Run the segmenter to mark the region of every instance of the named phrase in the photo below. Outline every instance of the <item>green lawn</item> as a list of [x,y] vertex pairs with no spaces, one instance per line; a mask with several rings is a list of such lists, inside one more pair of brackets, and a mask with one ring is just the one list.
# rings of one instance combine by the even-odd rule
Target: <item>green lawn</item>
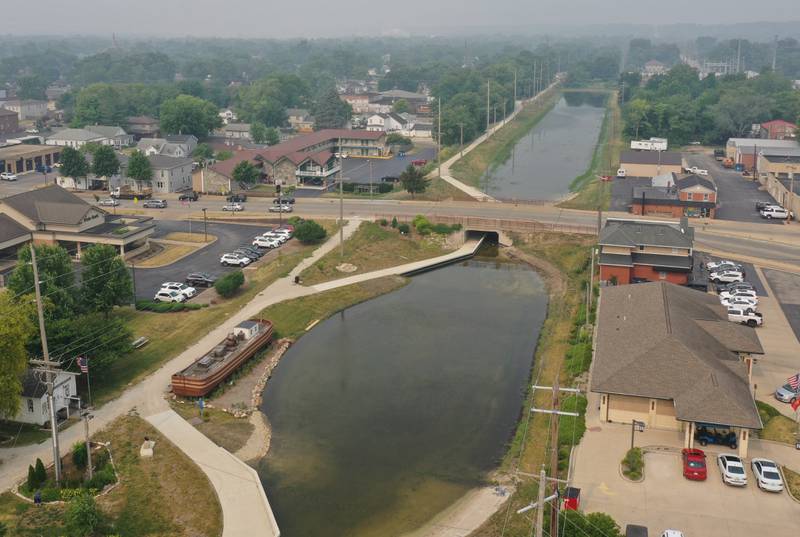
[[795,421],[783,415],[776,409],[770,405],[761,401],[757,401],[757,405],[764,427],[759,433],[759,437],[763,439],[794,445],[796,437],[797,425]]
[[43,430],[39,427],[34,425],[8,421],[0,421],[0,448],[37,444],[42,442],[50,438],[50,432]]
[[[233,454],[244,446],[254,430],[254,426],[245,418],[237,418],[226,412],[215,409],[206,408],[203,412],[203,423],[194,426],[212,441]],[[172,408],[186,420],[199,417],[199,408],[190,402],[172,404]]]
[[[354,275],[439,256],[452,250],[443,245],[445,239],[437,235],[420,236],[415,233],[409,236],[401,235],[396,229],[371,222],[363,222],[356,231],[345,243],[343,259],[338,248],[330,252],[300,274],[304,284],[309,285]],[[335,268],[342,263],[348,263],[356,266],[358,270],[348,273],[339,271]]]

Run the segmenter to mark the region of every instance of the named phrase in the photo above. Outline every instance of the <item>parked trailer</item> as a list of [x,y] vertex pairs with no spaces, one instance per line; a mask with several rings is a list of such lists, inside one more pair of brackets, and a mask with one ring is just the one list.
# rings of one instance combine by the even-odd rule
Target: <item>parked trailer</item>
[[654,151],[666,151],[668,147],[668,140],[663,138],[652,138],[648,140],[631,140],[631,149],[635,150]]

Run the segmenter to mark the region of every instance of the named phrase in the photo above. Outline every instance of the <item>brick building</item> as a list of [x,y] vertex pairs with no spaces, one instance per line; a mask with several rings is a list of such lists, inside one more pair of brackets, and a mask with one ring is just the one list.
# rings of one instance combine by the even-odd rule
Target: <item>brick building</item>
[[630,210],[632,214],[647,216],[657,216],[677,218],[685,216],[714,218],[716,213],[717,197],[717,188],[713,181],[696,175],[691,175],[681,178],[677,178],[668,186],[634,187]]
[[798,129],[797,125],[784,120],[773,120],[761,124],[760,133],[760,137],[763,138],[775,140],[792,140],[796,139]]
[[19,120],[17,112],[4,108],[0,108],[0,136],[8,135],[17,133],[19,130]]

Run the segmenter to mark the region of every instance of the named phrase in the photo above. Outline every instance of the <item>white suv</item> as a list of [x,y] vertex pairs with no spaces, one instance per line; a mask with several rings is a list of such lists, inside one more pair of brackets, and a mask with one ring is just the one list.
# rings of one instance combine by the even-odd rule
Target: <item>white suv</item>
[[186,299],[185,295],[177,291],[172,290],[162,289],[157,292],[153,300],[156,302],[184,302]]
[[243,267],[251,263],[251,259],[234,253],[227,253],[222,255],[220,261],[223,266],[235,265]]
[[742,282],[744,278],[742,273],[738,271],[732,270],[728,270],[721,272],[712,272],[709,276],[710,280],[715,283],[723,283]]
[[771,219],[784,219],[784,220],[789,218],[789,212],[785,209],[781,207],[770,206],[765,208],[760,211],[762,218]]
[[266,248],[271,249],[279,247],[281,243],[278,239],[261,236],[258,236],[253,239],[252,245],[261,248]]
[[161,285],[161,290],[167,290],[176,291],[184,295],[188,299],[194,297],[197,293],[196,289],[183,283],[177,282],[166,282]]

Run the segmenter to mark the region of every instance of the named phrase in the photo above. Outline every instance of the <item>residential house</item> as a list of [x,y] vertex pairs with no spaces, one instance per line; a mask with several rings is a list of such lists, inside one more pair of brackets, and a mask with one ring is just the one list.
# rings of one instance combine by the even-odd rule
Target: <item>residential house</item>
[[622,285],[646,281],[667,281],[680,285],[690,285],[693,266],[693,248],[694,230],[688,226],[688,221],[683,217],[680,222],[669,222],[608,218],[598,238],[599,252],[600,281],[615,285]]
[[3,108],[0,108],[0,137],[7,135],[15,134],[20,131],[18,114],[14,111]]
[[370,103],[369,112],[376,113],[387,113],[392,111],[394,105],[399,101],[404,101],[408,103],[410,113],[418,115],[431,115],[430,97],[425,94],[395,89],[379,93],[371,98]]
[[134,142],[134,135],[126,133],[124,129],[118,126],[91,125],[85,127],[85,130],[101,135],[105,137],[103,144],[112,146],[117,150],[127,147],[132,146]]
[[773,140],[757,138],[730,138],[726,144],[726,157],[731,158],[735,164],[741,164],[745,170],[754,171],[757,163],[759,153],[763,152],[770,155],[779,156],[785,151],[795,150],[800,148],[797,141],[789,139],[779,140]]
[[659,75],[662,75],[667,73],[669,69],[666,65],[656,60],[651,60],[646,62],[642,70],[642,74],[647,78]]
[[620,168],[624,170],[626,177],[644,177],[651,178],[668,173],[682,173],[682,157],[680,153],[668,151],[622,151],[620,157]]
[[715,218],[717,199],[717,188],[712,179],[694,175],[678,178],[675,174],[671,173],[653,178],[652,186],[634,187],[630,211],[634,214],[648,216],[660,216],[678,218],[683,216]]
[[763,139],[780,140],[797,140],[798,125],[784,120],[773,120],[760,124],[759,137]]
[[186,138],[182,136],[175,136],[164,138],[142,138],[137,144],[137,149],[148,156],[157,155],[161,155],[178,158],[187,158],[191,156],[197,144],[197,139],[193,136]]
[[600,394],[600,414],[602,422],[623,424],[629,428],[633,420],[642,422],[649,428],[673,431],[683,436],[684,448],[694,448],[696,429],[706,424],[736,432],[740,457],[747,457],[749,437],[762,426],[751,385],[754,356],[765,353],[753,328],[728,321],[727,312],[714,295],[664,282],[651,282],[645,284],[602,288],[598,305],[594,355],[591,370],[590,391]]
[[76,149],[80,148],[89,143],[102,144],[108,139],[104,135],[85,129],[68,128],[57,132],[46,138],[45,143],[47,145],[66,147],[71,147]]
[[148,116],[134,116],[127,118],[127,132],[133,135],[138,140],[144,138],[154,138],[158,137],[160,130],[160,126],[158,120]]
[[347,103],[351,106],[354,115],[366,114],[370,112],[370,100],[375,94],[364,93],[362,94],[344,94],[340,95],[340,99]]
[[251,125],[247,123],[228,123],[218,130],[216,134],[228,140],[243,140],[252,141],[252,136],[250,131]]
[[147,239],[155,231],[155,225],[151,217],[111,214],[56,185],[50,184],[43,187],[0,199],[0,256],[16,255],[18,247],[32,240],[37,243],[60,244],[79,257],[83,246],[91,244],[109,244],[117,247],[122,255],[133,255],[147,247]]
[[[41,373],[28,369],[22,380],[22,399],[19,412],[11,419],[16,422],[41,426],[50,425],[50,414],[48,402],[48,392],[45,380]],[[78,410],[78,402],[76,382],[77,373],[58,371],[55,376],[53,387],[54,405],[57,423],[70,419],[70,409]]]
[[162,155],[151,155],[148,156],[153,172],[152,184],[151,186],[154,193],[170,193],[183,191],[192,189],[192,183],[193,161],[189,158],[181,158]]
[[407,120],[399,114],[392,112],[387,113],[373,114],[367,118],[367,131],[380,131],[388,133],[394,132],[407,131],[409,126],[409,124]]
[[47,101],[33,100],[9,100],[0,103],[0,106],[13,111],[17,113],[19,121],[32,120],[40,119],[48,114]]
[[167,142],[171,144],[176,144],[182,147],[185,151],[187,156],[189,156],[193,153],[196,148],[198,143],[198,139],[193,135],[174,134],[172,135],[168,135],[165,137]]
[[56,81],[48,86],[45,91],[47,99],[47,109],[51,112],[58,110],[58,100],[72,89],[71,85],[62,81]]
[[43,168],[51,166],[59,162],[61,151],[61,147],[42,145],[31,145],[21,144],[13,145],[0,148],[0,172],[5,172],[19,175],[27,173],[31,173]]
[[238,118],[234,111],[230,109],[226,109],[218,113],[218,115],[221,119],[224,125],[226,125],[232,122],[237,122]]
[[287,120],[292,129],[297,132],[306,133],[313,132],[315,124],[315,119],[307,109],[297,108],[290,108],[286,110]]

